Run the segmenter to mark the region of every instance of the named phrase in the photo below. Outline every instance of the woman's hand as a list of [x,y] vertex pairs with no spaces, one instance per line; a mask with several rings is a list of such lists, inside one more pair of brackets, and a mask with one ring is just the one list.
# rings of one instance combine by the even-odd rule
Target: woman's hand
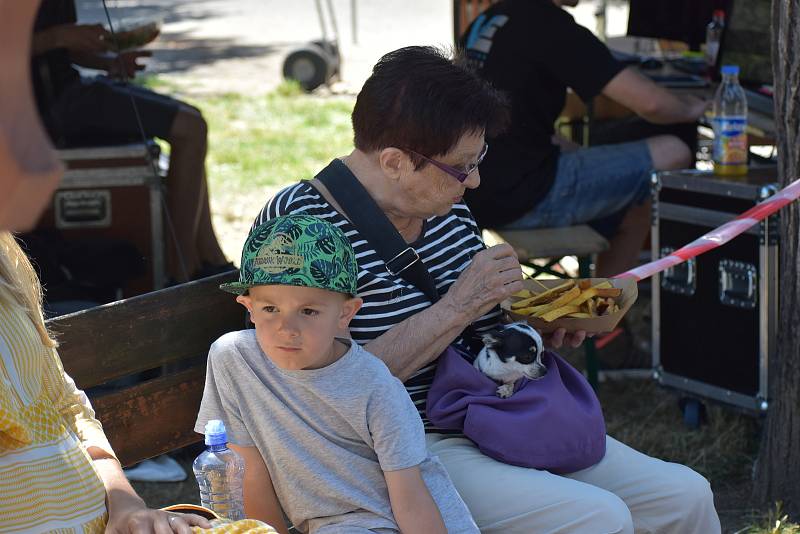
[[211,524],[203,517],[193,514],[182,514],[147,508],[144,502],[140,499],[118,494],[114,500],[109,495],[109,518],[105,533],[110,534],[162,534],[166,533],[183,534],[192,534],[191,527],[196,526],[203,528],[211,528]]
[[191,534],[190,526],[198,526],[202,528],[211,528],[210,522],[198,515],[173,513],[160,510],[149,509],[144,502],[136,493],[126,478],[118,461],[106,451],[96,446],[89,446],[87,451],[92,459],[106,489],[106,504],[108,512],[108,521],[105,533],[116,534]]
[[[579,347],[587,337],[587,331],[578,331],[568,334],[564,328],[559,328],[549,334],[543,334],[544,342],[547,348],[555,349],[559,348],[566,343],[569,346],[575,348]],[[592,337],[590,334],[588,337]]]
[[521,268],[516,254],[511,246],[507,244],[500,244],[484,250],[476,254],[469,265],[460,275],[447,292],[442,300],[447,302],[457,314],[461,314],[465,320],[464,324],[470,323],[479,318],[512,294],[523,289]]

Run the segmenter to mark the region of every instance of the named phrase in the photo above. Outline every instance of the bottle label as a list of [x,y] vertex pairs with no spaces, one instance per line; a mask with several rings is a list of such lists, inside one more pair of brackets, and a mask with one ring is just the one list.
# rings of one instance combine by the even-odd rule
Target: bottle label
[[720,45],[719,41],[714,40],[712,41],[708,41],[706,45],[706,56],[708,65],[713,67],[716,63],[716,59],[718,54]]
[[714,138],[713,145],[713,158],[715,165],[746,165],[748,152],[746,128],[746,117],[717,117],[713,119]]

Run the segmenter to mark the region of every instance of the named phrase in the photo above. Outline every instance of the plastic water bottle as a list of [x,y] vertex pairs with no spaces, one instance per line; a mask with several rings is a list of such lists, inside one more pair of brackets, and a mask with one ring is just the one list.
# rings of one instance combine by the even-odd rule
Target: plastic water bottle
[[713,69],[716,64],[718,54],[722,35],[725,24],[725,13],[722,9],[713,10],[712,21],[706,26],[705,54],[705,58],[709,69]]
[[719,175],[743,175],[747,173],[748,150],[746,129],[747,121],[747,102],[745,94],[738,81],[739,67],[734,65],[726,65],[721,68],[722,82],[716,92],[713,104],[713,127],[714,133],[713,150],[714,172]]
[[202,505],[212,510],[220,516],[232,521],[240,520],[245,518],[243,500],[244,459],[234,451],[228,448],[226,430],[223,422],[219,420],[209,420],[206,425],[204,430],[207,449],[197,457],[193,463],[193,470],[199,486],[201,501]]

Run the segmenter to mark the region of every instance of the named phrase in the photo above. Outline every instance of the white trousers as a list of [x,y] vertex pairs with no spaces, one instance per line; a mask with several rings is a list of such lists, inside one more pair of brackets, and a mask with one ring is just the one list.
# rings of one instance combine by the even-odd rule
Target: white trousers
[[687,467],[647,456],[607,436],[606,456],[595,466],[567,475],[560,476],[544,471],[507,465],[486,456],[467,438],[428,433],[426,437],[429,452],[439,457],[483,534],[610,533],[716,534],[722,531],[714,505],[712,492],[706,479]]

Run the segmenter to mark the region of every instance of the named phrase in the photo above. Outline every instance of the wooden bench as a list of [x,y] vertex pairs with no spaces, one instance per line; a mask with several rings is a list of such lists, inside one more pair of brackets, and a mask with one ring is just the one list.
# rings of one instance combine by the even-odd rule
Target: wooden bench
[[206,360],[209,347],[220,335],[246,327],[244,310],[231,295],[218,289],[219,284],[234,280],[238,273],[232,272],[169,288],[53,319],[46,324],[56,333],[60,345],[59,352],[66,371],[81,389],[87,389],[152,369],[162,369],[160,376],[131,385],[119,387],[108,393],[90,395],[97,416],[122,464],[126,466],[200,441],[203,437],[193,431],[205,382]]
[[[591,257],[608,249],[609,245],[607,240],[587,225],[577,225],[569,227],[548,228],[525,230],[486,230],[493,241],[500,242],[506,242],[514,248],[522,264],[530,266],[534,271],[534,276],[541,274],[548,274],[559,277],[566,277],[563,266],[560,271],[555,269],[565,257],[576,256],[579,261],[579,265],[584,264],[580,269],[579,276],[584,277],[590,276]],[[538,259],[548,260],[542,265],[533,262]]]

